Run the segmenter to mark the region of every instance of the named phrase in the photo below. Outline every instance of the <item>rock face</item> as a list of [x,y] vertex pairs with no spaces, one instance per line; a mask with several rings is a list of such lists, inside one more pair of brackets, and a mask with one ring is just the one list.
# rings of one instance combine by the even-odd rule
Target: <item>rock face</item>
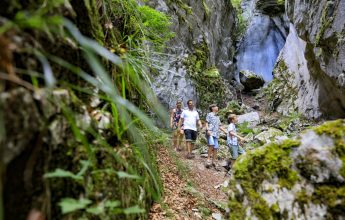
[[[291,22],[290,31],[287,42],[281,54],[275,68],[275,75],[282,75],[287,72],[292,77],[285,77],[284,83],[288,84],[294,91],[297,95],[296,99],[288,101],[284,98],[285,103],[294,104],[298,111],[310,118],[328,117],[333,118],[344,117],[345,115],[345,50],[345,2],[340,0],[336,1],[331,1],[321,0],[310,2],[295,0],[297,1],[289,0],[287,3],[287,13]],[[280,88],[278,93],[285,93]],[[281,88],[286,90],[286,87]]]
[[[248,0],[242,3],[244,12],[242,16],[248,23],[248,27],[244,36],[240,43],[236,56],[237,63],[237,75],[241,70],[250,70],[262,76],[265,81],[271,81],[273,78],[272,71],[275,63],[280,51],[283,47],[288,33],[288,24],[287,17],[283,15],[283,8],[282,4],[276,1]],[[237,76],[237,81],[239,81],[238,74]]]
[[172,30],[176,35],[168,45],[167,56],[157,58],[164,64],[153,83],[153,88],[161,100],[163,104],[171,107],[175,105],[176,99],[183,99],[185,104],[188,99],[199,100],[196,98],[203,95],[196,88],[197,81],[191,75],[200,74],[211,67],[216,67],[223,76],[230,75],[232,62],[234,53],[234,45],[232,35],[232,30],[235,24],[235,17],[233,8],[228,0],[206,0],[200,1],[196,0],[174,1],[151,0],[145,3],[156,9],[169,15],[172,19]]
[[302,133],[299,137],[293,140],[290,139],[279,142],[274,142],[252,151],[248,151],[246,155],[240,157],[235,164],[232,179],[230,182],[230,219],[341,219],[345,219],[345,150],[344,146],[345,134],[345,120],[339,120],[326,123]]

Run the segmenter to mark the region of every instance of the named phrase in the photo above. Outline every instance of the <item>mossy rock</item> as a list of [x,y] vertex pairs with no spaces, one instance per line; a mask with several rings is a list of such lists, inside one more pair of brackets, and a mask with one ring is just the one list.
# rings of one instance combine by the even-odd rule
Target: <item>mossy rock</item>
[[244,155],[238,158],[233,168],[233,175],[230,182],[230,200],[229,204],[230,212],[230,219],[248,219],[252,218],[263,219],[311,219],[315,218],[322,219],[340,219],[345,217],[345,134],[345,120],[338,120],[329,122],[317,127],[302,132],[298,137],[280,142],[273,142],[248,152]]
[[240,106],[238,102],[234,100],[228,102],[225,108],[220,109],[218,113],[218,114],[220,117],[222,122],[227,123],[227,118],[229,114],[235,114],[239,115],[244,113],[244,109]]
[[281,130],[274,128],[270,128],[266,131],[264,131],[255,136],[255,140],[256,139],[263,144],[265,144],[274,141],[274,138],[277,136],[283,135],[283,132]]

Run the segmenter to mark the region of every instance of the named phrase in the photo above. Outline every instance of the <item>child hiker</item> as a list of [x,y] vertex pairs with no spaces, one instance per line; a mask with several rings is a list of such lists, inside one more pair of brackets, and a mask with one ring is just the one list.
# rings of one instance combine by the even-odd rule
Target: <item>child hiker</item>
[[231,169],[231,168],[240,154],[244,154],[245,152],[241,146],[239,146],[238,139],[242,142],[243,141],[245,141],[245,139],[239,135],[238,135],[236,130],[237,116],[234,114],[230,114],[228,118],[228,122],[229,124],[227,131],[227,143],[230,151],[232,155],[232,159],[230,161],[229,167],[227,168]]
[[217,162],[217,151],[219,146],[218,142],[220,130],[221,130],[225,133],[227,133],[226,130],[221,127],[221,122],[219,116],[217,115],[218,111],[219,110],[217,104],[213,104],[209,106],[210,113],[207,114],[206,119],[206,133],[208,145],[209,147],[208,152],[208,156],[206,164],[206,168],[211,168],[209,167],[214,166],[217,171],[220,171],[220,168]]

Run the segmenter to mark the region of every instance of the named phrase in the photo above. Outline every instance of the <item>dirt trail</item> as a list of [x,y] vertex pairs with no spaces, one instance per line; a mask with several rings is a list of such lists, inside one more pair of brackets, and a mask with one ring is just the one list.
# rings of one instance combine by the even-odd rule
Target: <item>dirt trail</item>
[[162,146],[158,152],[158,163],[162,178],[164,189],[164,196],[161,202],[153,205],[151,209],[149,218],[153,220],[160,219],[213,219],[212,214],[218,213],[224,215],[224,211],[227,201],[227,196],[221,184],[229,180],[229,176],[225,176],[225,170],[217,172],[214,168],[208,169],[205,168],[205,163],[206,159],[202,158],[198,155],[192,160],[185,159],[185,152],[175,152],[170,148]]

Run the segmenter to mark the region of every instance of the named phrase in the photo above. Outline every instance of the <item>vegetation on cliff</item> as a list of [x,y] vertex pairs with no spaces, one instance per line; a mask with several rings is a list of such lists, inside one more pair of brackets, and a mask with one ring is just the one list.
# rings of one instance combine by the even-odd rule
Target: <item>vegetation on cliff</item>
[[[158,199],[162,193],[160,181],[155,161],[155,148],[162,136],[145,113],[149,111],[165,122],[165,114],[149,87],[151,64],[150,55],[164,47],[166,41],[174,35],[169,30],[169,17],[147,6],[139,6],[135,0],[77,1],[16,1],[5,1],[0,12],[0,40],[9,45],[1,55],[7,58],[1,64],[1,78],[8,80],[1,84],[1,110],[7,115],[1,122],[1,142],[6,144],[0,151],[6,154],[11,151],[11,146],[20,140],[11,132],[20,129],[20,123],[24,116],[30,121],[38,120],[40,124],[22,124],[22,132],[31,130],[34,137],[30,138],[10,161],[1,160],[1,174],[6,176],[1,182],[4,194],[5,217],[9,219],[25,219],[30,210],[38,210],[45,215],[47,219],[59,219],[66,215],[71,218],[115,219],[114,218],[130,219],[146,216],[153,199]],[[15,95],[29,97],[30,104],[26,106],[16,100]],[[33,107],[39,112],[45,112],[41,117],[29,113]],[[19,89],[20,85],[24,85],[26,89]],[[31,164],[23,167],[19,164]]]

